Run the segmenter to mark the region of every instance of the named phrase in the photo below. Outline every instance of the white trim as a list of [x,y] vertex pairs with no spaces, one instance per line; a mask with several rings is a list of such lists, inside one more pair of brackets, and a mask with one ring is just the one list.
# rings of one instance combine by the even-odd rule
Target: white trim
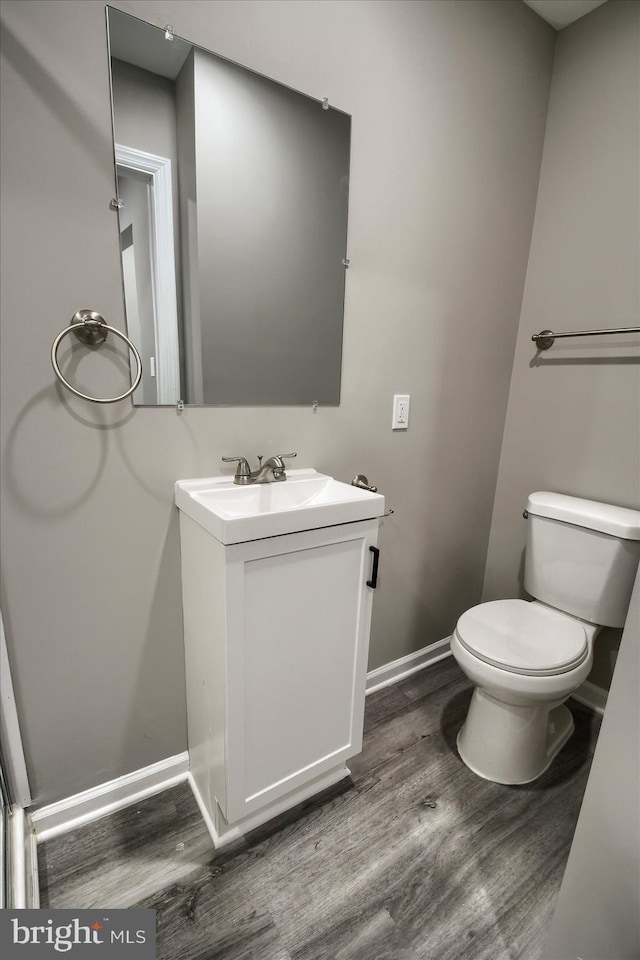
[[415,652],[373,670],[367,674],[366,689],[366,696],[388,686],[394,684],[407,677],[451,655],[450,644],[450,638],[447,637]]
[[153,289],[157,404],[175,404],[180,398],[179,357],[172,188],[170,159],[115,143],[116,165],[149,175],[153,188],[150,195],[151,241],[153,268]]
[[11,802],[27,808],[32,803],[27,773],[9,661],[2,616],[0,612],[0,730],[3,746],[3,758],[11,796]]
[[[17,873],[12,895],[20,901],[31,900],[27,905],[37,905],[37,871],[34,838],[41,842],[103,817],[184,781],[188,780],[216,848],[226,845],[291,806],[291,795],[244,819],[222,835],[218,834],[189,771],[189,756],[187,751],[31,812],[32,830],[27,831],[24,811],[17,809],[12,810],[12,848],[17,852],[14,857]],[[451,655],[449,637],[367,673],[366,690],[367,695],[393,684]],[[606,706],[607,691],[586,680],[573,695],[574,699],[602,715]],[[295,803],[349,774],[346,767],[330,773],[320,787],[315,779],[312,786],[293,793]]]
[[161,792],[187,779],[189,768],[189,756],[186,751],[156,763],[34,811],[31,816],[38,843],[105,816],[154,794]]
[[[366,692],[367,696],[385,687],[396,683],[403,679],[451,655],[450,644],[450,638],[445,638],[418,651],[371,671],[367,675]],[[570,697],[601,715],[604,714],[608,695],[608,691],[589,681],[584,681]]]
[[584,705],[600,715],[604,714],[607,702],[608,695],[608,691],[601,687],[587,680],[583,682],[571,696],[571,698]]
[[[213,842],[214,848],[218,849],[220,845],[220,838],[198,787],[192,773],[190,771],[187,778],[201,815]],[[241,837],[240,831],[235,831],[233,836],[227,842]]]
[[204,821],[216,850],[227,846],[282,813],[339,782],[350,775],[348,767],[342,765],[314,779],[309,783],[276,800],[232,825],[226,824],[227,829],[220,833],[211,817],[193,776],[190,772],[187,778]]

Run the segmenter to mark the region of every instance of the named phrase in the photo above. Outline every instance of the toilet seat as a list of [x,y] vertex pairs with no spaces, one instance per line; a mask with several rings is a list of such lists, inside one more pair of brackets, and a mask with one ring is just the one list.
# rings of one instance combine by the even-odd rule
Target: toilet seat
[[584,662],[589,652],[586,632],[579,622],[534,602],[512,599],[483,603],[468,610],[460,618],[456,627],[456,635],[462,646],[475,657],[508,672],[533,676],[546,676],[568,672]]

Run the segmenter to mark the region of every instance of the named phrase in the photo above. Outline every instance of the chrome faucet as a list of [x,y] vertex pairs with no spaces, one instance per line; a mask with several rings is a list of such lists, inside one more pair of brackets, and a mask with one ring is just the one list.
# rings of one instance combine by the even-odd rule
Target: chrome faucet
[[262,456],[258,456],[259,464],[257,469],[252,471],[246,458],[242,457],[221,457],[224,462],[239,461],[234,478],[234,484],[245,485],[257,483],[264,483],[277,482],[286,480],[286,474],[283,459],[297,457],[296,452],[288,454],[276,455],[268,458],[263,465]]
[[277,455],[270,457],[262,464],[262,458],[259,456],[260,464],[258,470],[251,474],[253,483],[264,483],[282,481],[286,480],[286,473],[283,458],[288,457],[296,457],[296,453],[285,455]]

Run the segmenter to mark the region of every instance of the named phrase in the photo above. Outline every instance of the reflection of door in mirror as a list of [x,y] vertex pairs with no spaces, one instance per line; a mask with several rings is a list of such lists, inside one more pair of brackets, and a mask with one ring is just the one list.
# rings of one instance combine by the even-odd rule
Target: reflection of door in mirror
[[120,202],[120,226],[124,292],[129,335],[140,351],[143,367],[142,382],[134,396],[136,402],[144,404],[171,404],[180,399],[178,329],[173,232],[173,220],[170,159],[116,144],[116,154],[118,195]]
[[152,332],[154,328],[149,208],[148,183],[134,176],[129,176],[128,171],[118,168],[118,197],[122,203],[120,221],[123,280],[126,311],[129,336],[138,347],[142,359],[143,373],[140,384],[136,392],[136,402],[146,404],[157,402],[155,374],[155,343],[149,343],[149,337],[143,336],[143,331]]

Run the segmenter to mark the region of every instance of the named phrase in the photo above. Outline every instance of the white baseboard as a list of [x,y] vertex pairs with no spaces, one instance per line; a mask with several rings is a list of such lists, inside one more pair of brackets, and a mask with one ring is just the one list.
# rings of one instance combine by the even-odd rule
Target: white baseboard
[[[20,813],[14,822],[14,830],[21,832],[15,839],[16,849],[25,851],[24,862],[17,874],[15,895],[19,901],[31,906],[37,905],[37,857],[33,838],[41,842],[103,817],[154,794],[161,792],[189,778],[189,754],[184,752],[34,811],[30,811],[30,816]],[[450,638],[446,638],[424,648],[369,672],[366,679],[366,695],[374,693],[450,656]],[[571,695],[574,699],[598,713],[603,715],[607,700],[607,691],[587,680]],[[190,783],[201,810],[203,806],[195,785]],[[217,836],[217,846],[236,838],[225,835],[224,840]],[[208,816],[204,818],[213,836],[215,832]]]
[[[154,764],[31,812],[32,827],[38,843],[108,815],[118,810],[171,787],[189,777],[189,754],[185,752]],[[370,672],[367,676],[366,690],[368,694],[394,683],[450,655],[448,638]],[[231,841],[235,836],[216,837],[214,841],[217,847]],[[193,792],[204,815],[203,805],[193,782]],[[213,836],[215,832],[207,814],[204,819]],[[258,824],[252,822],[246,829],[253,828]]]
[[385,687],[393,684],[451,655],[450,646],[450,638],[447,637],[415,652],[373,670],[367,674],[366,685],[366,696]]
[[[32,823],[38,843],[108,815],[113,812],[171,787],[189,777],[189,754],[185,752],[154,764],[31,812]],[[367,676],[366,687],[367,695],[404,678],[450,655],[448,638],[370,672]],[[224,839],[217,837],[217,846],[234,839],[225,835]],[[192,782],[192,788],[201,809],[204,810],[197,790]],[[204,818],[213,836],[214,832],[208,818]],[[251,829],[257,825],[252,822]]]
[[191,773],[187,778],[214,846],[216,850],[227,846],[282,813],[339,782],[350,775],[350,770],[344,764],[316,778],[312,782],[269,804],[260,810],[227,827],[223,833],[219,832],[201,794],[197,784]]
[[[368,695],[397,682],[451,655],[450,646],[450,638],[446,638],[433,644],[367,673],[366,694]],[[604,714],[607,701],[608,691],[589,681],[584,681],[570,697],[601,715]]]
[[38,843],[100,818],[170,787],[187,779],[189,768],[189,756],[186,751],[156,763],[39,809],[30,813]]
[[584,681],[571,696],[575,700],[591,709],[598,714],[603,715],[605,710],[608,696],[608,691],[589,681]]

